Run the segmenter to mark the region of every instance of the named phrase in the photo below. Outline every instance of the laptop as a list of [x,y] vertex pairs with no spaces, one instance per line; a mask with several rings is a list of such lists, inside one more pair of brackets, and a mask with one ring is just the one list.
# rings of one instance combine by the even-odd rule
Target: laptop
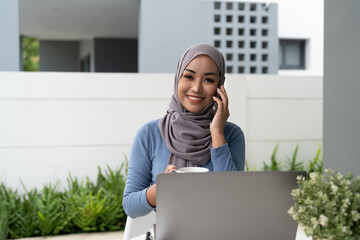
[[290,191],[298,186],[296,178],[299,174],[305,176],[306,172],[274,172],[266,171],[264,172],[219,172],[197,173],[167,173],[159,174],[157,178],[157,196],[156,227],[155,236],[156,240],[189,240],[193,239],[200,240],[223,239],[260,240],[291,240],[296,238],[297,224],[286,211],[294,204]]

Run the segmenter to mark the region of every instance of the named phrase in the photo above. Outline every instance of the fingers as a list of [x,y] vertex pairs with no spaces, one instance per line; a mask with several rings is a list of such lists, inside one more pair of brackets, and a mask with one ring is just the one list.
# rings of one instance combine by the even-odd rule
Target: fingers
[[170,164],[168,165],[167,166],[165,172],[168,173],[172,170],[175,170],[176,168],[176,166],[171,164]]

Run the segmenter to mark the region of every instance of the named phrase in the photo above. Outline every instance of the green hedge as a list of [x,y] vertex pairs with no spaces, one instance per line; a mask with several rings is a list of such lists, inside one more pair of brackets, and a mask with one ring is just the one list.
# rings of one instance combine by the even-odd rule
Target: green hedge
[[91,232],[121,230],[125,228],[126,216],[122,206],[122,198],[126,180],[123,174],[123,166],[118,169],[113,170],[108,166],[104,174],[99,166],[96,184],[92,183],[88,178],[80,181],[69,174],[68,180],[68,189],[63,191],[57,191],[57,186],[47,185],[40,191],[33,189],[22,195],[2,184],[0,186],[0,239],[12,238],[12,239],[37,236],[47,236],[70,233]]

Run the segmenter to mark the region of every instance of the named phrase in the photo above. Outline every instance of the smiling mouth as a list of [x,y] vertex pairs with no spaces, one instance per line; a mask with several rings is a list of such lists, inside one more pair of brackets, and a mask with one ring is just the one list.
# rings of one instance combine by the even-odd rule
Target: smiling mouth
[[187,95],[188,100],[191,102],[197,103],[202,101],[204,98],[200,97],[193,96]]

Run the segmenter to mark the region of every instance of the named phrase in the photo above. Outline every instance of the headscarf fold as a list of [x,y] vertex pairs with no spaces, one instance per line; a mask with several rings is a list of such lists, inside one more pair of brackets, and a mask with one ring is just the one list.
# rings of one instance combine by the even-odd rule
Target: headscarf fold
[[182,106],[177,94],[177,89],[179,80],[188,64],[196,57],[200,55],[205,55],[211,58],[216,64],[219,70],[220,76],[219,87],[224,84],[225,64],[223,55],[213,46],[206,44],[196,44],[187,49],[181,57],[178,63],[175,76],[174,91],[166,115],[159,121],[158,125],[163,139],[170,153],[168,164],[173,164],[178,168],[188,166],[202,166],[207,164],[210,159],[210,149],[212,145],[212,141],[210,131],[210,123],[213,117],[212,109],[214,104],[214,101],[198,113],[192,113],[188,111]]

